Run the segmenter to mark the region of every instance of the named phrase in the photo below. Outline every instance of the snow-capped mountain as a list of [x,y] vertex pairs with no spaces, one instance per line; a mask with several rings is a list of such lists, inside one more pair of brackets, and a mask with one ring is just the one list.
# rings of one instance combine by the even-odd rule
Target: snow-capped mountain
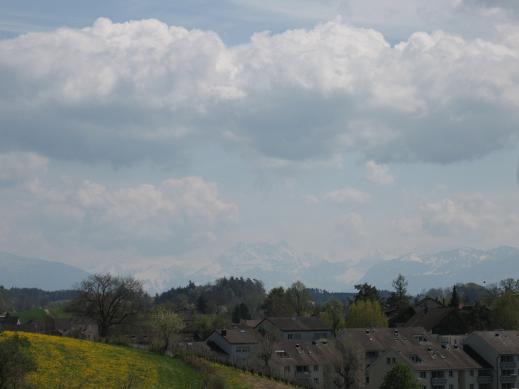
[[[343,263],[334,263],[306,254],[299,253],[285,241],[269,242],[239,243],[218,257],[215,261],[219,276],[241,276],[259,279],[264,282],[267,289],[277,286],[290,286],[295,280],[300,280],[309,287],[326,287],[332,290],[342,291],[351,289],[351,286],[344,282],[341,278],[347,270],[347,265]],[[205,274],[202,270],[194,275]]]
[[519,278],[519,249],[505,246],[487,250],[481,250],[469,248],[464,248],[440,252],[426,255],[410,254],[390,260],[380,262],[371,267],[361,281],[375,285],[379,288],[391,289],[392,280],[400,273],[408,279],[409,285],[409,291],[415,293],[432,288],[441,287],[447,287],[460,282],[475,282],[481,284],[490,284],[506,278]]

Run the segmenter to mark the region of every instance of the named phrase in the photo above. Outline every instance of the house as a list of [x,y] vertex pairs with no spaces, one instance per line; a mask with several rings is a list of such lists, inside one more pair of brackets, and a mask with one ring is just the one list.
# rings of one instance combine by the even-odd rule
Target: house
[[17,316],[13,315],[8,312],[7,312],[0,314],[0,330],[18,330],[21,325],[21,322]]
[[282,341],[276,343],[270,364],[272,369],[272,375],[276,377],[284,379],[304,387],[322,389],[329,387],[326,380],[330,374],[330,370],[334,356],[334,350],[333,345],[325,341],[302,342]]
[[442,335],[462,335],[477,330],[483,330],[488,328],[490,324],[490,312],[488,308],[480,305],[469,305],[454,307],[449,307],[445,306],[436,300],[429,298],[425,298],[419,302],[413,307],[408,308],[408,315],[405,321],[399,323],[396,327],[421,327],[435,334]]
[[274,333],[276,338],[281,341],[282,340],[298,342],[305,341],[313,341],[323,339],[332,338],[332,328],[322,320],[316,317],[269,317],[260,321],[255,328],[261,333]]
[[480,376],[480,389],[510,389],[519,387],[518,371],[519,363],[519,331],[499,331],[478,331],[474,332],[467,337],[465,341],[465,347],[469,353],[474,353],[486,363],[490,368],[490,373]]
[[232,363],[243,363],[250,358],[256,353],[259,341],[258,334],[253,330],[249,330],[236,328],[234,329],[225,329],[215,330],[207,339],[206,343],[211,346],[215,346],[223,352]]
[[363,362],[363,373],[365,380],[363,388],[370,389],[378,389],[381,385],[386,374],[398,363],[403,363],[411,368],[419,382],[421,389],[478,389],[478,371],[483,367],[479,364],[460,348],[452,348],[439,344],[424,328],[402,328],[348,329],[343,336],[346,343],[357,350],[362,350]]

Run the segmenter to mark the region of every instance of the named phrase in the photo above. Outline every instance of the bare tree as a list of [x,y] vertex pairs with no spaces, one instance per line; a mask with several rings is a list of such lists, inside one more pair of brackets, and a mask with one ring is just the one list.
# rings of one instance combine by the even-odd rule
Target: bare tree
[[78,290],[79,294],[72,304],[72,309],[81,315],[92,319],[96,321],[100,337],[104,338],[108,336],[111,328],[117,325],[123,324],[136,315],[144,308],[148,298],[143,289],[141,282],[130,277],[117,277],[107,273],[105,274],[96,274],[91,276],[82,282]]
[[275,344],[277,340],[274,333],[269,331],[264,331],[260,340],[258,347],[258,351],[257,356],[263,364],[262,368],[264,368],[267,374],[271,375],[271,370],[270,361],[273,355],[275,348]]
[[362,380],[364,364],[364,359],[362,355],[361,348],[356,345],[347,339],[342,338],[337,340],[335,343],[335,354],[332,362],[331,371],[327,371],[327,387],[334,387],[340,389],[355,389],[359,387],[363,381]]

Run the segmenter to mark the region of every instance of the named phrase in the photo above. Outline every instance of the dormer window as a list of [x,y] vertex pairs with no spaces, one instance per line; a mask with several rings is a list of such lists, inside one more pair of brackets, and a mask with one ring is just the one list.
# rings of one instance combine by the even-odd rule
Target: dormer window
[[289,356],[289,354],[284,350],[276,350],[275,352],[277,357],[278,356],[280,358],[288,358]]

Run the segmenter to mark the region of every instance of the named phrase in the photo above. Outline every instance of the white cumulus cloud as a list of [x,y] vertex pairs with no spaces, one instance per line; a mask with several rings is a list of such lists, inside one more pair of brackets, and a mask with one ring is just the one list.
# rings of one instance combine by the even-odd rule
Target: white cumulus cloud
[[4,146],[35,152],[55,158],[89,161],[105,160],[121,164],[146,159],[161,163],[175,163],[190,155],[189,150],[201,142],[224,143],[272,161],[329,160],[331,156],[354,152],[381,163],[394,161],[446,163],[476,158],[517,143],[519,113],[519,31],[513,25],[499,31],[497,38],[469,40],[440,31],[432,33],[417,32],[398,44],[392,46],[379,31],[349,26],[337,19],[308,29],[289,30],[280,34],[258,33],[242,45],[227,46],[216,33],[167,25],[157,20],[143,20],[116,24],[103,17],[92,26],[82,29],[64,28],[44,33],[32,33],[0,41],[0,134]]

